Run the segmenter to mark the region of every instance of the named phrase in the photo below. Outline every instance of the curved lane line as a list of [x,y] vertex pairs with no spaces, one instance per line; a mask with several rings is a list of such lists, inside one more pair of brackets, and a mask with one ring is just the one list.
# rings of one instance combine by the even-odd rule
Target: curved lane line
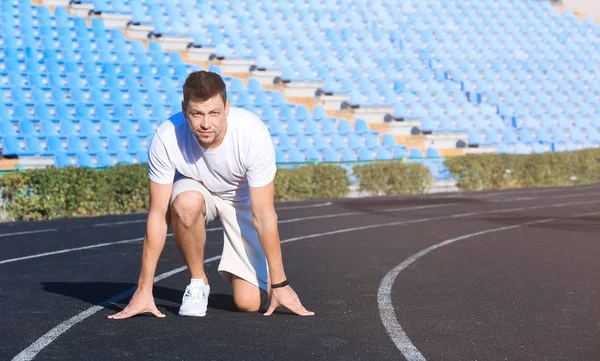
[[[515,225],[500,227],[476,232],[443,241],[424,249],[408,258],[388,272],[381,281],[378,291],[378,305],[382,322],[386,329],[390,337],[407,361],[427,361],[414,344],[410,340],[397,319],[392,301],[392,287],[399,274],[417,260],[435,249],[440,248],[461,240],[495,232],[503,231],[536,224],[547,223],[556,220],[555,217],[541,220],[528,222]],[[567,218],[573,218],[583,216],[600,214],[600,212],[595,212],[576,215]]]

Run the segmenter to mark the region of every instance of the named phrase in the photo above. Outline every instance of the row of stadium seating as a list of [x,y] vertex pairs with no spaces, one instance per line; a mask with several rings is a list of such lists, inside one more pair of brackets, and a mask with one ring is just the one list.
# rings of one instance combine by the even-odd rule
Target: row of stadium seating
[[[0,61],[0,135],[3,145],[3,154],[56,156],[56,165],[107,166],[120,162],[138,162],[147,159],[144,151],[157,126],[171,114],[181,110],[181,87],[189,72],[201,68],[196,65],[184,64],[180,53],[164,52],[158,42],[150,41],[147,51],[140,42],[126,40],[121,31],[105,29],[101,19],[92,19],[90,28],[83,18],[69,17],[63,7],[56,7],[56,18],[43,7],[19,5],[19,12],[6,12],[7,6],[3,5],[0,52],[3,56]],[[239,78],[225,77],[232,105],[244,107],[261,116],[271,130],[279,162],[322,161],[343,161],[399,158],[407,156],[423,159],[423,153],[417,149],[409,151],[388,135],[379,140],[377,133],[369,130],[365,121],[357,120],[354,127],[348,120],[329,117],[322,106],[315,106],[310,110],[304,106],[288,103],[281,92],[264,90],[258,81],[252,78],[246,84]],[[429,150],[427,155],[439,157],[436,150]],[[213,65],[211,70],[221,72]]]

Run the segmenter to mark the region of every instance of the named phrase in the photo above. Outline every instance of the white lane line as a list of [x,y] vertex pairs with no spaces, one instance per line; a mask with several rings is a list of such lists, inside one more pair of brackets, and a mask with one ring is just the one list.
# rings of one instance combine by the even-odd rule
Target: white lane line
[[[59,336],[64,333],[74,325],[93,315],[104,308],[125,298],[133,294],[138,286],[134,286],[128,290],[105,301],[98,305],[91,307],[84,311],[60,324],[41,337],[11,360],[15,361],[32,360],[39,352],[52,342]],[[154,277],[154,283],[176,274],[183,271],[188,267],[183,266]],[[217,256],[205,260],[205,264],[211,262],[218,260],[222,256]]]
[[[290,210],[295,209],[312,208],[323,207],[328,206],[334,204],[331,202],[324,203],[320,203],[308,205],[289,206],[281,207],[276,207],[276,210]],[[114,222],[102,223],[91,225],[94,227],[99,227],[117,225],[143,223],[147,221],[146,219],[140,219],[138,220],[134,220]]]
[[308,205],[287,206],[280,207],[276,207],[276,210],[283,210],[296,209],[313,208],[329,206],[333,204],[332,202],[325,202],[323,203],[319,203]]
[[540,197],[521,197],[517,198],[513,198],[494,200],[495,199],[490,200],[490,203],[500,203],[511,202],[529,200],[536,200],[542,198]]
[[459,203],[446,203],[442,204],[436,204],[419,206],[403,207],[386,209],[378,210],[370,210],[351,212],[342,213],[336,214],[322,215],[305,217],[282,220],[277,223],[290,223],[305,220],[320,219],[329,218],[350,216],[355,215],[366,214],[370,212],[377,213],[383,213],[399,211],[408,210],[413,210],[433,208],[439,208],[454,205],[461,204]]
[[597,187],[597,184],[593,184],[586,186],[578,187],[575,189],[571,187],[557,188],[548,189],[528,190],[523,189],[521,190],[512,190],[498,191],[494,193],[478,195],[475,195],[476,198],[485,198],[502,197],[510,195],[524,195],[548,193],[557,192],[561,193],[568,192],[575,192],[573,194],[579,194],[578,190],[585,190],[589,188]]
[[[97,244],[88,246],[84,246],[75,248],[65,249],[26,256],[4,260],[0,260],[0,265],[19,261],[37,258],[59,254],[109,246],[113,245],[130,243],[143,241],[143,237],[120,241]],[[363,214],[367,212],[349,212],[347,213],[334,214],[315,216],[303,217],[279,221],[278,223],[289,223],[315,219],[340,217]],[[435,208],[448,206],[457,204],[459,203],[447,203],[443,204],[436,204],[423,206],[405,207],[379,210],[378,212],[389,212],[405,210],[413,210],[429,208]],[[216,227],[205,230],[208,232],[222,230],[222,227]],[[172,233],[168,233],[168,237],[173,235]]]
[[[461,240],[495,232],[503,231],[530,225],[545,223],[557,220],[554,218],[546,219],[490,229],[464,235],[443,241],[424,249],[408,258],[394,268],[385,275],[380,284],[378,291],[378,305],[381,319],[390,337],[407,361],[427,361],[415,345],[411,341],[397,319],[392,301],[392,287],[399,274],[417,260],[435,249],[440,248]],[[570,216],[569,218],[600,214],[600,212],[595,212],[591,213],[586,213]]]
[[92,225],[94,227],[99,227],[116,225],[131,224],[139,223],[143,223],[147,221],[147,219],[139,219],[141,220],[136,220],[122,221],[116,222],[100,223]]
[[[32,360],[39,352],[71,327],[99,311],[110,304],[121,300],[131,294],[135,288],[133,288],[125,292],[109,299],[96,306],[94,306],[67,320],[55,327],[25,349],[11,360],[18,361]],[[451,216],[430,218],[411,221],[395,222],[366,226],[342,229],[328,232],[313,234],[286,239],[281,241],[281,244],[328,235],[372,228],[414,223],[424,222],[432,220],[465,216],[477,214],[481,214],[481,212],[472,212]],[[597,202],[573,202],[569,203],[531,207],[516,208],[486,212],[484,213],[498,213],[519,210],[527,210],[532,209],[558,207],[571,205],[599,203]],[[186,265],[167,272],[155,277],[155,281],[164,279],[187,269]],[[209,263],[218,260],[222,256],[215,256],[204,261],[204,263]]]
[[59,229],[55,228],[52,228],[54,229],[45,229],[29,231],[14,232],[10,233],[6,233],[0,234],[0,237],[5,237],[19,235],[32,234],[39,233],[56,231]]
[[527,200],[531,200],[543,198],[546,199],[554,199],[571,198],[583,196],[589,197],[590,196],[596,195],[600,195],[600,192],[592,192],[590,193],[565,194],[543,197],[545,196],[535,197],[527,197],[513,198],[494,200],[496,199],[488,200],[492,203],[498,203],[518,201]]
[[19,261],[31,259],[53,255],[71,252],[90,249],[103,247],[111,245],[120,244],[124,244],[128,243],[137,242],[143,240],[143,236],[142,238],[138,238],[126,240],[98,244],[68,249],[64,249],[60,250],[21,257],[4,260],[0,261],[0,265]]
[[[111,242],[73,248],[54,251],[15,258],[0,261],[0,265],[19,261],[37,258],[53,255],[66,253],[84,250],[104,247],[114,245],[131,243],[143,241],[144,237],[137,238],[126,240]],[[207,232],[212,231],[219,230],[222,228],[210,228],[206,230]],[[173,234],[168,232],[167,237],[173,236]]]

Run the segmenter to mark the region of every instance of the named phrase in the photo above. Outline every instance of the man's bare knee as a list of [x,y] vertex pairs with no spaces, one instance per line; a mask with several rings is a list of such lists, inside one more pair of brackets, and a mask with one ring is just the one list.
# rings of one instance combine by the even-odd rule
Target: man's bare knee
[[267,292],[237,276],[227,272],[222,272],[223,276],[231,282],[232,282],[234,303],[239,310],[243,312],[257,312],[265,308],[268,297]]
[[256,294],[252,295],[234,295],[234,301],[239,311],[246,312],[258,312],[261,308],[261,297]]
[[201,192],[193,191],[185,191],[176,196],[172,205],[172,216],[177,219],[178,223],[185,227],[190,227],[197,223],[199,219],[203,219],[206,213],[206,209],[204,197]]

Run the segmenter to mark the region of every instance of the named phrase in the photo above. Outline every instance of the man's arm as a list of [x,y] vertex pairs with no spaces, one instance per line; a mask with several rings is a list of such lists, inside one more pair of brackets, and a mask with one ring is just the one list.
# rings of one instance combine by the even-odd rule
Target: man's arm
[[147,220],[146,233],[144,240],[143,248],[141,269],[138,281],[138,287],[127,307],[120,312],[108,317],[112,319],[118,319],[127,318],[145,312],[150,312],[154,314],[158,317],[166,317],[156,308],[152,293],[154,276],[159,257],[163,250],[170,221],[169,218],[169,206],[172,189],[172,184],[160,184],[150,181],[150,207]]
[[[273,181],[266,185],[261,187],[250,187],[250,198],[253,222],[268,263],[271,281],[271,284],[276,284],[286,280],[286,277],[283,265],[280,241],[278,230],[277,219],[274,204],[274,183]],[[290,286],[280,288],[272,289],[271,302],[270,306],[265,315],[271,315],[274,310],[279,306],[283,306],[300,315],[314,315],[314,313],[307,310],[303,307],[297,295]]]

